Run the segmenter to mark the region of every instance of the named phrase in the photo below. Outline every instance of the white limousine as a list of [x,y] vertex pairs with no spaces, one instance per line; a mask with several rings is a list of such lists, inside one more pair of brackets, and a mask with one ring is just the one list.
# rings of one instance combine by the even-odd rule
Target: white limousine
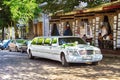
[[58,36],[54,37],[36,37],[33,39],[28,47],[27,52],[30,59],[33,59],[34,57],[38,57],[50,59],[54,60],[59,61],[61,62],[63,66],[68,66],[70,62],[71,63],[88,63],[97,64],[102,60],[103,56],[101,53],[101,50],[99,48],[92,46],[91,45],[86,43],[87,42],[83,42],[85,41],[79,37],[67,36]]

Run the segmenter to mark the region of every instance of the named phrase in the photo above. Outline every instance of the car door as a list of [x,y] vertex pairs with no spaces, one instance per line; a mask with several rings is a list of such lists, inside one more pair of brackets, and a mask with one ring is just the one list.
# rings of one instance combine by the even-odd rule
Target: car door
[[37,56],[38,51],[37,46],[38,48],[37,42],[38,38],[35,38],[31,41],[31,45],[30,43],[29,48],[33,56]]
[[35,47],[36,51],[36,55],[35,53],[36,56],[45,58],[45,51],[44,42],[44,38],[43,37],[39,37],[37,41],[37,43]]
[[50,51],[51,45],[51,38],[44,38],[44,41],[42,46],[40,47],[39,48],[39,49],[41,53],[42,57],[50,59],[52,58],[51,53],[50,55],[51,49]]
[[28,41],[26,40],[22,43],[21,47],[21,51],[24,52],[25,51],[26,53],[27,49],[27,45]]
[[61,49],[58,43],[58,38],[52,38],[51,46],[50,51],[51,56],[55,57],[52,59],[56,60],[60,60],[60,57]]
[[11,42],[9,44],[10,49],[13,51],[15,51],[16,43],[15,45],[16,41],[15,40],[11,40]]

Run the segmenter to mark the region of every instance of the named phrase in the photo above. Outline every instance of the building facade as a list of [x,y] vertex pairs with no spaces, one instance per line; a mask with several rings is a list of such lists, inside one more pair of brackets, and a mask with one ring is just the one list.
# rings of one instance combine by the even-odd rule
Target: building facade
[[100,32],[103,38],[102,44],[103,44],[101,48],[108,49],[112,49],[116,50],[116,49],[120,48],[120,1],[118,1],[120,0],[116,1],[106,4],[102,4],[104,5],[93,8],[82,10],[77,10],[76,12],[72,13],[65,14],[59,15],[59,14],[56,16],[51,16],[50,22],[50,26],[49,31],[51,34],[52,26],[55,22],[57,25],[58,31],[59,29],[60,36],[63,36],[65,30],[65,26],[66,22],[69,22],[69,24],[73,34],[71,35],[74,36],[78,36],[82,37],[85,33],[88,38],[88,40],[90,39],[95,46],[99,46],[98,43],[98,37],[99,37],[98,35]]

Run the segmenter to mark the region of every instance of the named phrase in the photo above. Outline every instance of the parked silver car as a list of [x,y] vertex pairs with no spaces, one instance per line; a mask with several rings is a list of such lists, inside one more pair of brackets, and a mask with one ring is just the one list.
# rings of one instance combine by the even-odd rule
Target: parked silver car
[[21,51],[22,52],[27,51],[27,40],[21,39],[13,39],[15,40],[11,40],[11,42],[10,42],[8,47],[9,51]]

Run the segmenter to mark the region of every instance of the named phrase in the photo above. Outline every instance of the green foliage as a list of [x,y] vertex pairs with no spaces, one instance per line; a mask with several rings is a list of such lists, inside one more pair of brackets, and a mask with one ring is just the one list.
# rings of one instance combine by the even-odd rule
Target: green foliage
[[[63,8],[65,12],[72,11],[76,5],[77,6],[78,6],[80,2],[78,1],[80,0],[66,0],[66,2]],[[67,7],[68,7],[68,8],[67,9]]]
[[32,44],[36,44],[38,39],[39,38],[34,38],[31,43]]
[[[75,6],[78,6],[80,2],[86,2],[88,3],[87,7],[92,7],[97,6],[104,3],[109,2],[109,0],[103,0],[105,1],[101,0],[0,0],[0,8],[2,8],[2,10],[0,10],[0,27],[4,25],[5,26],[10,25],[10,23],[14,21],[15,22],[19,21],[18,20],[22,19],[24,23],[26,23],[30,20],[31,20],[35,17],[37,17],[41,11],[42,11],[46,13],[54,13],[58,11],[63,10],[64,12],[68,12],[73,10]],[[41,7],[39,7],[39,4],[43,3],[45,2],[49,3],[45,6]]]
[[25,23],[29,21],[31,19],[33,19],[34,15],[34,13],[39,13],[36,11],[40,11],[38,5],[38,3],[36,3],[36,0],[8,0],[10,1],[6,0],[4,2],[5,5],[10,7],[10,10],[12,14],[11,16],[12,16],[13,21],[19,21],[17,20],[22,19]]
[[[73,10],[73,6],[76,4],[80,4],[76,2],[80,1],[78,0],[72,0],[74,2],[71,2],[71,0],[37,0],[40,1],[41,1],[41,3],[47,2],[48,4],[47,5],[42,7],[42,11],[45,13],[50,13],[48,12],[53,13],[57,11],[65,9],[65,11],[66,11],[70,10],[68,9]],[[66,3],[67,3],[67,4],[66,5]]]
[[57,42],[57,38],[53,38],[52,40],[52,44],[58,43]]
[[37,44],[42,44],[44,40],[44,38],[39,38],[37,42]]
[[7,27],[11,22],[11,17],[10,8],[7,6],[3,5],[3,0],[0,0],[0,9],[1,7],[0,14],[0,28],[5,27]]
[[[110,0],[103,0],[105,1],[101,0],[0,0],[0,8],[4,9],[0,12],[0,13],[3,17],[4,14],[4,17],[2,18],[0,18],[0,25],[3,25],[5,21],[6,22],[8,22],[6,23],[10,22],[11,19],[16,22],[17,21],[20,19],[21,19],[26,23],[30,20],[34,19],[33,18],[38,16],[41,11],[45,12],[46,13],[55,13],[57,11],[63,10],[64,12],[68,12],[73,10],[75,6],[78,6],[80,2],[86,2],[88,3],[87,7],[93,7],[107,2]],[[39,4],[43,3],[45,2],[49,3],[47,5],[40,8],[39,5]]]
[[50,38],[46,38],[44,42],[46,44],[50,44],[51,40]]
[[88,5],[86,7],[90,8],[93,7],[103,4],[109,2],[109,0],[103,0],[105,1],[101,0],[86,0],[84,1],[88,3]]
[[[94,7],[100,5],[104,3],[109,2],[109,0],[103,0],[105,1],[101,0],[45,0],[42,2],[47,2],[48,4],[46,6],[42,7],[43,11],[43,12],[50,13],[48,12],[52,13],[56,13],[54,12],[62,10],[65,12],[68,12],[73,10],[74,9],[76,8],[74,7],[79,5],[79,3],[84,2],[88,4],[86,7]],[[41,0],[39,0],[39,1],[40,1]]]

